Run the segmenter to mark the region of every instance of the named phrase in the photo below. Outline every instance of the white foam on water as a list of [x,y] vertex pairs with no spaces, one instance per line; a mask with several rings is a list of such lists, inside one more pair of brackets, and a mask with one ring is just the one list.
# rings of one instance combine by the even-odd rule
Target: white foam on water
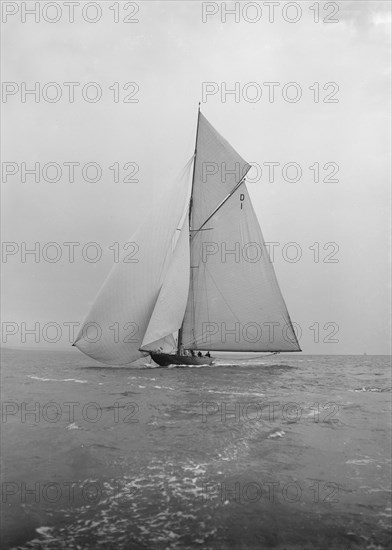
[[248,392],[240,392],[230,391],[212,390],[208,390],[208,393],[224,394],[229,395],[242,395],[251,396],[264,397],[265,395],[264,393]]
[[28,375],[29,378],[42,381],[59,382],[69,382],[84,383],[88,383],[88,381],[86,380],[72,379],[74,378],[66,379],[55,379],[38,377],[33,375]]
[[380,388],[379,388],[361,387],[363,388],[351,390],[348,391],[361,392],[381,392],[386,391]]
[[354,459],[346,461],[346,464],[365,465],[376,462],[375,461],[375,460],[368,457],[366,457],[362,459]]
[[282,430],[276,430],[268,435],[268,439],[273,439],[279,437],[281,437],[280,438],[284,436],[286,432],[285,432]]
[[[364,490],[368,493],[370,494],[371,493],[385,492],[385,489],[381,488],[373,488],[366,486],[360,486],[359,488],[360,490]],[[380,515],[382,515],[381,513]]]
[[73,423],[72,423],[67,426],[66,427],[67,430],[79,430],[83,428],[79,427],[75,422]]
[[37,533],[47,538],[53,538],[50,533],[51,533],[52,529],[51,527],[43,526],[42,527],[36,528]]

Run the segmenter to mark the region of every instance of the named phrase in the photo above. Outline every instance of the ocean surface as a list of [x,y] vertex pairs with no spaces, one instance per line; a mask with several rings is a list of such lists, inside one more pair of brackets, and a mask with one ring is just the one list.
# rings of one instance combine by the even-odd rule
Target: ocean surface
[[73,349],[69,352],[3,350],[2,385],[2,548],[87,550],[222,549],[365,549],[372,550],[390,548],[391,533],[390,384],[390,356],[335,356],[277,355],[249,361],[220,360],[215,366],[186,368],[111,368],[98,364]]

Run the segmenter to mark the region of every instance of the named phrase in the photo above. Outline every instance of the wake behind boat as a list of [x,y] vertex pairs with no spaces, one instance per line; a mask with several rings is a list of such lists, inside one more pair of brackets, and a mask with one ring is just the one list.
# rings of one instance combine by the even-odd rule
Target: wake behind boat
[[[113,365],[127,365],[148,354],[160,366],[213,364],[209,351],[256,354],[301,351],[246,187],[245,178],[251,167],[214,128],[201,113],[199,104],[195,149],[192,159],[192,177],[187,182],[181,181],[166,190],[171,198],[169,209],[161,207],[154,214],[154,225],[148,219],[131,238],[141,255],[133,262],[121,262],[115,266],[98,294],[74,344],[81,351],[99,361]],[[91,326],[96,337],[88,336]]]

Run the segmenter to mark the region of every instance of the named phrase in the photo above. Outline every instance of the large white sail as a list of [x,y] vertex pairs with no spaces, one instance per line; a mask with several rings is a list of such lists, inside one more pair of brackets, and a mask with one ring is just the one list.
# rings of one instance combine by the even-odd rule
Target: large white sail
[[170,336],[180,328],[183,320],[186,306],[189,288],[190,264],[189,237],[189,225],[187,211],[178,237],[172,258],[171,263],[168,269],[145,334],[142,344],[142,349],[154,351],[160,348],[164,351],[167,349],[162,346],[160,341]]
[[[167,273],[173,269],[173,262],[182,274],[186,288],[189,284],[189,244],[184,245],[184,239],[178,235],[185,233],[188,241],[189,236],[188,227],[184,227],[191,185],[182,178],[174,184],[167,186],[165,196],[170,198],[170,202],[163,196],[158,208],[151,211],[145,222],[129,240],[137,245],[137,253],[130,259],[137,260],[130,263],[121,258],[111,271],[98,294],[74,344],[81,351],[99,361],[113,365],[127,365],[147,354],[140,351],[148,327],[153,315],[150,334],[155,331],[155,322],[161,309],[160,304],[166,295],[168,287]],[[162,328],[169,326],[176,330],[180,327],[186,303],[187,289],[184,297],[179,297],[172,293],[173,302],[170,311],[181,311],[178,326],[174,324],[169,310],[167,320],[162,314]],[[161,342],[156,343],[156,350],[160,347],[166,351],[174,341],[172,335],[164,331]]]
[[299,346],[265,246],[262,234],[244,182],[239,184],[250,167],[200,113],[193,184],[191,230],[191,274],[189,296],[183,325],[182,340],[184,347],[189,349],[235,351],[299,351]]

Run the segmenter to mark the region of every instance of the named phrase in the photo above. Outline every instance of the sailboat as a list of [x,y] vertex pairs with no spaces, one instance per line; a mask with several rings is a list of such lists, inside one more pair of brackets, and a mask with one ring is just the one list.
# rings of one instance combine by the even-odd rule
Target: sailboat
[[168,186],[166,196],[171,197],[168,208],[162,206],[136,230],[130,241],[137,247],[138,257],[115,265],[101,288],[73,345],[88,356],[111,365],[128,365],[149,355],[158,366],[179,365],[211,365],[215,358],[209,352],[252,353],[256,354],[301,351],[287,308],[280,290],[246,186],[246,176],[251,167],[218,132],[201,112],[199,103],[195,149],[189,163],[189,178]]

